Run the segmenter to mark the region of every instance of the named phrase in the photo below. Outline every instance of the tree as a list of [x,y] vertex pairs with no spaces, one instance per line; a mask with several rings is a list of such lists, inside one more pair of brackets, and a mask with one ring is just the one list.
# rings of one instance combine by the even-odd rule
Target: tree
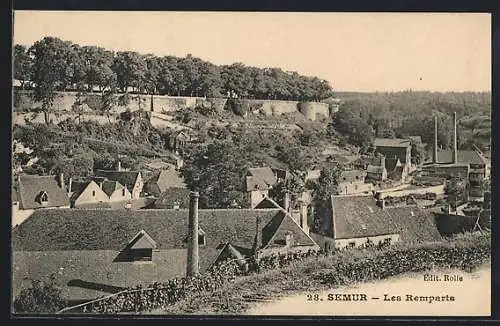
[[112,69],[116,75],[117,79],[117,83],[119,87],[123,92],[127,92],[129,87],[133,87],[138,92],[144,91],[145,85],[145,78],[147,66],[143,56],[136,52],[130,51],[123,52],[118,52],[112,65]]
[[14,78],[20,81],[22,90],[24,89],[25,83],[30,81],[32,78],[33,61],[29,54],[27,49],[25,46],[16,44],[14,47],[14,51],[13,60],[14,61],[13,68]]
[[303,181],[296,173],[292,173],[288,178],[279,182],[274,186],[272,188],[269,192],[270,197],[279,203],[283,202],[285,194],[288,193],[290,196],[290,204],[292,208],[295,205],[300,196],[305,190],[305,186]]
[[99,88],[102,93],[105,89],[110,88],[116,83],[116,75],[112,68],[114,56],[112,52],[108,51],[103,48],[94,46],[86,46],[81,48],[80,52],[84,63],[84,80],[89,90],[92,90],[94,86]]
[[22,289],[19,295],[15,298],[13,306],[16,313],[54,313],[65,307],[65,302],[61,296],[61,289],[57,287],[55,280],[55,275],[53,274],[48,281],[32,280],[32,284],[30,288]]
[[189,189],[200,192],[200,205],[207,208],[225,208],[232,207],[235,201],[241,207],[247,207],[247,199],[243,187],[245,177],[247,169],[246,162],[242,157],[241,153],[229,140],[217,140],[208,145],[200,145],[195,148],[185,160],[184,165],[181,172]]
[[424,147],[420,145],[413,143],[411,147],[411,163],[417,165],[419,165],[423,163],[427,158],[428,154]]
[[325,201],[329,200],[331,196],[338,193],[338,187],[340,176],[343,170],[342,166],[339,162],[332,161],[327,164],[322,168],[320,172],[320,176],[317,181],[314,187],[313,191],[313,195],[315,199],[321,201]]
[[67,86],[73,81],[78,74],[79,67],[78,56],[75,49],[70,42],[65,42],[57,38],[50,37],[46,37],[41,40],[36,42],[28,51],[33,58],[33,81],[35,85],[34,94],[35,101],[40,101],[42,105],[41,109],[44,114],[45,122],[49,124],[49,112],[52,107],[56,94],[56,90],[65,90]]
[[366,148],[373,140],[374,132],[371,126],[360,117],[352,114],[343,108],[335,115],[333,119],[332,124],[335,130],[348,137],[348,142],[354,145],[358,146],[362,148]]
[[445,191],[447,198],[448,202],[452,204],[452,207],[456,208],[459,201],[466,200],[467,198],[468,186],[467,179],[459,175],[452,178],[446,182]]

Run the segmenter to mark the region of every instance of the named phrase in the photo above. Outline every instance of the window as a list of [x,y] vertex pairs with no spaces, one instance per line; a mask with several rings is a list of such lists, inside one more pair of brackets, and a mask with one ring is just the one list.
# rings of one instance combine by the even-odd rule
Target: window
[[44,191],[41,191],[37,197],[36,201],[42,205],[47,205],[48,203],[48,194]]
[[95,194],[95,190],[92,191],[92,196],[95,197],[96,193]]
[[359,180],[359,176],[356,176],[356,180]]
[[125,188],[123,188],[122,191],[122,196],[124,197],[126,194]]
[[206,239],[205,234],[199,234],[198,237],[198,245],[206,245]]
[[356,243],[354,242],[349,242],[348,245],[349,248],[354,248],[356,245]]

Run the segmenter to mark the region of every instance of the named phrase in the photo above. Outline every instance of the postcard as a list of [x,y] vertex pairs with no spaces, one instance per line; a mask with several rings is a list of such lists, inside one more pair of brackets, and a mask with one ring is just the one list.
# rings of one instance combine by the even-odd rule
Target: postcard
[[56,317],[110,315],[172,316],[189,315],[286,316],[491,317],[491,14],[482,13],[417,13],[90,11],[14,11],[13,27],[12,168],[12,287],[11,310],[13,317],[48,315]]

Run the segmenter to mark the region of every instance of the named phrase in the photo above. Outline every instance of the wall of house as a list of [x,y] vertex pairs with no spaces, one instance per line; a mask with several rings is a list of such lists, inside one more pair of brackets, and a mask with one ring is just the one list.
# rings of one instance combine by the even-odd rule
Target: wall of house
[[338,191],[340,195],[344,195],[360,193],[369,192],[373,190],[373,184],[369,183],[365,183],[361,180],[362,181],[349,182],[345,182],[339,183],[338,187]]
[[467,177],[469,174],[469,167],[467,166],[455,165],[438,165],[434,166],[427,166],[423,167],[423,170],[431,174],[436,177],[441,177],[445,178],[451,175],[454,176],[459,175],[459,174],[463,177]]
[[[91,182],[75,201],[73,205],[76,207],[83,204],[106,202],[110,199],[108,197],[104,191],[96,184],[97,183]],[[95,195],[93,195],[93,192],[95,192]]]
[[419,194],[434,193],[438,196],[444,195],[444,191],[445,185],[444,183],[441,185],[428,187],[416,189],[402,190],[390,191],[378,192],[377,194],[377,198],[382,199],[389,196],[392,197],[401,197],[406,196],[412,194]]
[[278,247],[274,248],[264,249],[259,252],[259,258],[261,258],[273,255],[282,255],[298,253],[306,253],[310,250],[318,250],[321,248],[317,245],[312,245],[310,246],[304,246],[282,247]]
[[372,244],[376,245],[380,242],[381,243],[386,239],[390,239],[392,244],[396,243],[400,241],[400,234],[390,234],[388,235],[383,235],[364,237],[358,238],[338,239],[334,239],[335,247],[339,249],[347,248],[351,247],[351,243],[354,243],[354,248],[359,247],[367,244],[368,238]]
[[251,208],[253,208],[261,202],[264,197],[268,195],[268,190],[256,190],[249,192]]
[[[114,191],[109,198],[110,203],[111,202],[115,202],[127,200],[132,199],[132,196],[129,190],[125,187],[122,189],[119,189]],[[125,191],[125,194],[123,194],[123,190]]]

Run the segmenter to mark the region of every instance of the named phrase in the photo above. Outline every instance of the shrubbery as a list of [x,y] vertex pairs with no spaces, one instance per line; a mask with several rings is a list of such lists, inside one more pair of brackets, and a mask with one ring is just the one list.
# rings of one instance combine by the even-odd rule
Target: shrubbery
[[53,275],[48,282],[44,282],[37,280],[32,282],[32,287],[23,289],[15,300],[14,303],[14,309],[16,313],[52,313],[62,309],[65,305],[65,301],[60,297],[61,290],[55,286],[55,280]]

